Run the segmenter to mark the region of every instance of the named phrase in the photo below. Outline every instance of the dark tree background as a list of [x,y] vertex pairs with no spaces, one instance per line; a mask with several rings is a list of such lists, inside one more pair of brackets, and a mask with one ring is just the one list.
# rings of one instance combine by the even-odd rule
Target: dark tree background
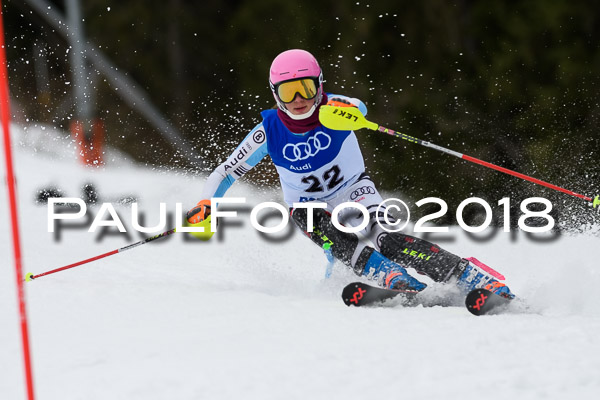
[[[259,120],[259,111],[275,104],[267,84],[269,64],[278,53],[289,48],[306,48],[318,58],[326,76],[326,91],[360,97],[369,107],[369,119],[399,131],[590,196],[600,193],[600,168],[596,163],[600,148],[598,91],[600,87],[600,2],[579,0],[482,1],[322,1],[284,2],[276,0],[229,1],[201,0],[130,0],[121,2],[86,0],[82,2],[86,39],[103,50],[117,65],[144,88],[169,121],[179,129],[196,152],[216,167]],[[445,199],[452,210],[468,196],[481,196],[495,208],[499,199],[510,196],[516,206],[524,197],[541,196],[550,199],[573,230],[599,219],[583,201],[417,145],[362,130],[359,137],[369,170],[385,193],[400,194],[413,201],[433,195]],[[12,95],[18,111],[17,119],[50,123],[67,128],[73,116],[67,43],[22,0],[3,1]],[[194,170],[141,117],[122,102],[102,76],[93,77],[96,115],[106,123],[107,143],[150,165],[165,165]],[[277,185],[274,169],[265,162],[249,175],[249,179],[264,185]],[[48,78],[42,80],[35,59],[42,52],[46,55]],[[54,0],[53,7],[64,13],[64,3]]]

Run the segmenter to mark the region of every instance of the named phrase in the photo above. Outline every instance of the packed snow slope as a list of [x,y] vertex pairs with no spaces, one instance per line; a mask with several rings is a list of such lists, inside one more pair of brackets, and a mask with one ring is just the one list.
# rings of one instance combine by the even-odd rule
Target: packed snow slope
[[[474,256],[505,274],[509,286],[525,302],[504,315],[474,317],[463,307],[413,307],[347,308],[339,296],[344,285],[358,278],[338,263],[330,279],[323,279],[327,261],[321,250],[293,228],[277,235],[277,241],[263,239],[250,224],[249,208],[266,200],[282,202],[278,192],[259,190],[238,181],[229,195],[249,198],[247,204],[239,208],[239,217],[222,226],[210,242],[190,241],[181,233],[107,258],[25,283],[36,394],[38,399],[306,399],[393,398],[422,399],[593,399],[600,393],[600,275],[597,268],[598,236],[563,236],[549,242],[533,241],[521,232],[513,234],[498,232],[490,239],[476,242],[458,229],[429,239],[462,256]],[[118,153],[109,151],[106,168],[90,169],[79,165],[73,145],[50,130],[13,128],[24,271],[37,274],[137,242],[142,237],[132,229],[132,208],[118,199],[136,197],[147,226],[157,225],[161,201],[171,216],[180,202],[184,210],[197,203],[204,176],[148,169],[124,161]],[[0,268],[0,399],[25,399],[23,370],[6,190],[3,184],[0,195],[3,212],[0,242],[3,262]],[[111,202],[128,230],[128,235],[88,233],[91,220],[66,221],[59,238],[48,230],[48,206],[34,202],[38,189],[56,186],[68,197],[80,197],[85,183],[94,183],[101,202]],[[87,214],[96,217],[100,205],[88,207]],[[433,296],[435,284],[426,290]]]

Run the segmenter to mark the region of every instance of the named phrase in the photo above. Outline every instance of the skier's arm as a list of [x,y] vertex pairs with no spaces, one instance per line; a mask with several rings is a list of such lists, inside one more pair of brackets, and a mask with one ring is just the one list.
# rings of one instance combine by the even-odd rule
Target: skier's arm
[[222,197],[235,181],[240,178],[248,172],[266,156],[267,152],[266,137],[262,123],[254,128],[228,158],[211,173],[206,182],[201,195],[202,200],[198,203],[198,205],[188,212],[187,218],[190,223],[199,223],[210,215],[210,208],[198,207],[202,204],[210,204],[211,197]]
[[202,198],[209,199],[212,197],[222,197],[235,181],[244,175],[267,155],[266,137],[262,123],[255,127],[232,153],[227,160],[217,167],[211,174],[207,180],[202,193]]

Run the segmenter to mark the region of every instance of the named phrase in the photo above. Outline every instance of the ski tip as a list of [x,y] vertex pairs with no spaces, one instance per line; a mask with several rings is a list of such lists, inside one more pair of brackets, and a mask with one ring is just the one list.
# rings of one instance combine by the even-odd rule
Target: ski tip
[[27,273],[25,277],[25,281],[27,281],[28,282],[33,280],[34,279],[33,274],[34,273]]
[[490,291],[483,289],[478,289],[470,291],[465,300],[465,304],[469,312],[470,312],[474,315],[479,316],[485,314],[486,310],[486,305],[489,299],[492,294]]
[[342,296],[344,303],[348,306],[354,305],[355,306],[359,306],[360,301],[366,291],[359,282],[356,282],[349,284],[343,289]]
[[347,306],[354,306],[359,307],[380,304],[399,295],[404,296],[408,298],[413,296],[418,293],[417,291],[399,290],[394,290],[373,286],[360,282],[354,282],[347,285],[342,292],[342,299]]
[[465,300],[465,304],[469,312],[477,316],[488,314],[493,310],[498,311],[498,309],[502,309],[504,305],[508,304],[512,300],[509,298],[503,297],[485,289],[475,289],[468,294]]

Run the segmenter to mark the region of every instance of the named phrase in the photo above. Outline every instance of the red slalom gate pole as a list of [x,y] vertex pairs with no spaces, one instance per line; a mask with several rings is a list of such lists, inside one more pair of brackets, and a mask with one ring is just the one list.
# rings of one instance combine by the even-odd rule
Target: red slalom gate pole
[[7,177],[7,181],[12,231],[14,258],[21,332],[26,381],[27,395],[29,400],[34,400],[33,378],[29,340],[25,296],[22,275],[21,250],[17,211],[15,179],[14,175],[10,136],[10,110],[7,67],[6,58],[2,3],[0,0],[0,115],[3,132]]

